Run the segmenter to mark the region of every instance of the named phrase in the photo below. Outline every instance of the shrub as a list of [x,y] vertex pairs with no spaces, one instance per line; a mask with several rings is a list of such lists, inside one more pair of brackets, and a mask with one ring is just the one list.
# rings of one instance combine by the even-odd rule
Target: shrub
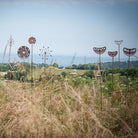
[[7,78],[9,80],[18,80],[21,81],[19,80],[23,81],[24,81],[24,80],[27,76],[27,72],[8,72],[5,76],[4,78]]
[[88,71],[86,71],[83,75],[83,76],[90,77],[90,78],[94,77],[94,74],[92,70]]
[[62,72],[61,74],[64,78],[67,74],[66,72]]

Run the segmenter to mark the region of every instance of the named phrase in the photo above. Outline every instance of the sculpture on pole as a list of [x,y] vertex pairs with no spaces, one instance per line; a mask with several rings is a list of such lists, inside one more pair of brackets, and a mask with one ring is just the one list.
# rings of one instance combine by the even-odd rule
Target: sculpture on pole
[[101,54],[102,54],[106,51],[106,47],[105,46],[103,47],[99,47],[101,48],[95,47],[93,47],[93,49],[95,53],[99,54],[99,62],[100,66],[99,64],[100,68],[100,83],[101,97],[101,110],[102,108],[102,90],[101,83],[102,79],[101,72]]
[[109,51],[108,54],[108,55],[112,57],[112,108],[113,106],[113,99],[114,85],[114,75],[113,77],[114,73],[114,58],[117,54],[119,52],[115,51],[112,51],[114,52]]
[[34,37],[30,37],[28,41],[29,43],[30,45],[31,43],[31,82],[33,82],[33,72],[32,68],[33,64],[33,44],[37,43],[36,42],[36,39]]
[[119,69],[119,84],[120,82],[120,46],[123,41],[124,40],[115,40],[115,42],[118,46],[118,57]]
[[128,56],[129,57],[128,60],[128,69],[127,76],[128,90],[129,93],[129,84],[128,75],[129,71],[130,57],[133,56],[135,54],[137,49],[135,48],[131,48],[133,49],[125,48],[124,46],[123,50],[124,54]]
[[43,61],[44,59],[44,67],[46,67],[46,60],[48,60],[49,55],[51,58],[52,54],[52,50],[48,49],[50,48],[48,47],[43,46],[43,48],[38,50],[40,50],[40,52],[39,56],[43,57],[42,58]]

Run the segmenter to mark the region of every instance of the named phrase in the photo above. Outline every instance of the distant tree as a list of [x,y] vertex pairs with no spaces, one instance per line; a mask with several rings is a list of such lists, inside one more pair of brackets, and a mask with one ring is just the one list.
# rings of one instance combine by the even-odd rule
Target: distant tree
[[58,65],[59,64],[55,63],[54,62],[53,67],[58,67]]

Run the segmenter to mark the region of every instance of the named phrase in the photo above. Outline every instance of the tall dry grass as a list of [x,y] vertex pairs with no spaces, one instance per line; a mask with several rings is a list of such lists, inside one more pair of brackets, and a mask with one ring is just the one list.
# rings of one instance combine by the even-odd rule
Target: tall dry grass
[[[0,137],[5,138],[30,138],[59,137],[76,138],[85,137],[92,138],[125,137],[136,137],[137,129],[137,121],[136,116],[138,113],[136,100],[137,100],[136,90],[134,90],[129,94],[126,95],[120,92],[119,95],[115,94],[114,97],[114,101],[118,100],[119,104],[111,108],[111,98],[103,94],[103,107],[101,111],[100,91],[99,84],[95,85],[93,80],[92,83],[92,88],[86,85],[82,87],[73,87],[65,80],[61,81],[55,80],[56,81],[49,80],[35,84],[31,91],[30,84],[26,82],[22,83],[15,81],[7,81],[1,80],[0,85]],[[121,94],[120,98],[117,97]]]

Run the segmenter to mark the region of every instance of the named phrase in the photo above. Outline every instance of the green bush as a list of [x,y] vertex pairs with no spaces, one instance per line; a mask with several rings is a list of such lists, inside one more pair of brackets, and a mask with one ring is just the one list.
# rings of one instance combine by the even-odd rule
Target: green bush
[[94,77],[94,74],[92,70],[88,71],[86,71],[82,76],[90,77],[90,78]]
[[13,73],[11,72],[7,72],[7,74],[5,74],[5,78],[7,78],[9,80],[13,80],[14,76],[13,78]]
[[61,74],[64,78],[67,74],[66,72],[62,72]]
[[54,62],[53,67],[57,67],[58,69],[58,65],[59,64],[55,63]]
[[7,78],[9,80],[15,80],[24,81],[24,78],[25,80],[27,76],[27,72],[8,72],[5,76],[4,78]]

